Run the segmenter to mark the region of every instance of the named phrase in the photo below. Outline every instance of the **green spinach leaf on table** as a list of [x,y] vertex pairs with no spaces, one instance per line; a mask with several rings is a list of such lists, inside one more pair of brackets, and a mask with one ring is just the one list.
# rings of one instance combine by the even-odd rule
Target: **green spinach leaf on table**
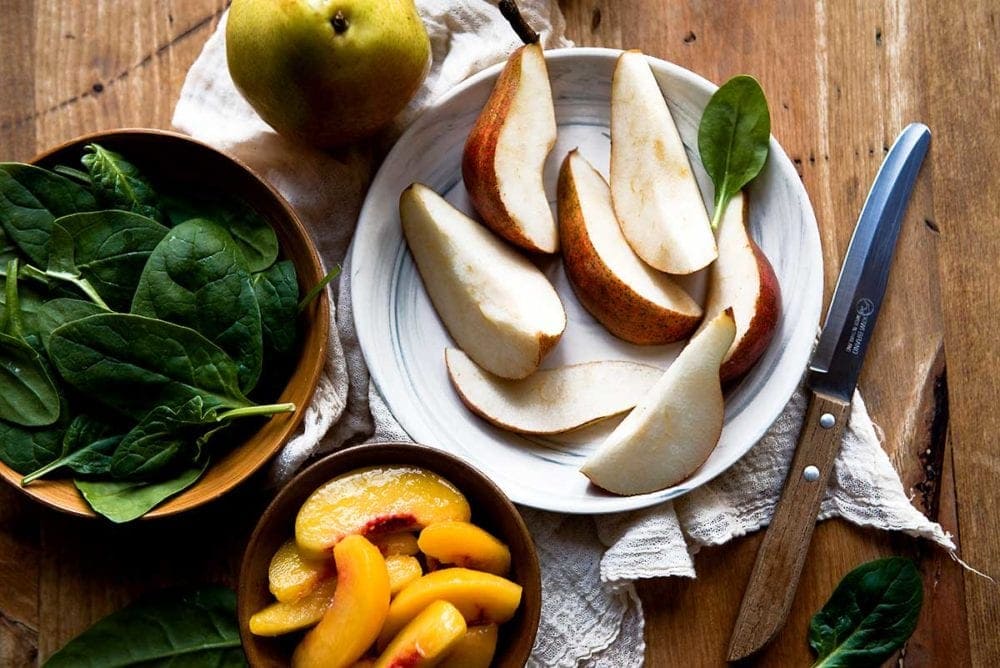
[[99,211],[66,216],[54,220],[49,252],[49,270],[86,280],[110,307],[122,311],[128,310],[144,267],[157,244],[165,237],[170,229],[153,220],[137,214],[123,211]]
[[159,205],[157,194],[149,182],[134,165],[126,160],[119,154],[95,144],[91,144],[86,147],[81,161],[88,172],[91,182],[100,202],[109,208],[119,209],[133,212],[160,222],[166,222],[167,217]]
[[56,298],[41,303],[35,307],[32,317],[32,327],[28,326],[27,312],[25,320],[26,329],[38,334],[41,339],[43,346],[47,348],[49,338],[52,332],[61,325],[93,315],[107,312],[102,308],[91,301],[69,298]]
[[240,391],[236,364],[224,351],[193,329],[164,321],[133,314],[101,313],[68,323],[56,329],[49,338],[48,350],[52,362],[67,383],[111,408],[139,420],[154,406],[162,404],[179,405],[197,396],[202,397],[207,407],[241,408],[254,405]]
[[701,160],[715,187],[714,210],[711,227],[716,228],[731,198],[758,175],[765,163],[768,155],[770,136],[770,117],[766,96],[755,78],[740,74],[730,79],[715,92],[706,106],[699,125],[698,144]]
[[297,323],[299,291],[296,273],[293,262],[286,260],[277,263],[264,271],[253,275],[253,286],[261,314],[265,367],[288,354],[294,349],[297,340]]
[[186,591],[170,590],[145,597],[123,609],[103,618],[50,657],[45,664],[45,668],[106,668],[110,666],[142,666],[149,668],[211,666],[215,668],[236,668],[247,666],[240,640],[236,610],[236,595],[230,590],[219,586]]
[[916,627],[923,600],[922,578],[911,560],[898,557],[890,557],[869,562],[857,567],[845,576],[822,609],[812,618],[809,630],[809,644],[818,657],[814,667],[841,668],[878,667],[904,644]]
[[240,388],[246,392],[253,388],[261,372],[262,360],[262,332],[261,315],[250,276],[245,268],[233,239],[221,226],[203,219],[195,219],[174,227],[153,251],[139,281],[131,309],[135,314],[157,318],[192,328],[222,348],[236,362]]
[[116,523],[123,523],[137,519],[164,501],[194,484],[207,469],[208,463],[207,458],[203,464],[185,469],[168,479],[148,482],[140,481],[98,481],[74,480],[74,484],[94,511]]
[[56,218],[78,212],[91,211],[97,209],[97,203],[92,194],[84,187],[64,177],[35,166],[18,163],[0,163],[0,223],[7,235],[32,262],[41,267],[48,266],[48,243],[52,223]]

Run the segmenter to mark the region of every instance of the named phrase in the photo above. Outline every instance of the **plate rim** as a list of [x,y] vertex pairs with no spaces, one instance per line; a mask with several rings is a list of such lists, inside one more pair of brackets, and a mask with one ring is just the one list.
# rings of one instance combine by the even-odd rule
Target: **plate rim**
[[[346,255],[351,279],[351,313],[355,327],[355,335],[371,380],[393,418],[410,439],[415,438],[397,416],[384,389],[388,383],[378,365],[371,365],[371,353],[362,333],[371,321],[365,309],[358,309],[359,300],[355,298],[357,268],[362,258],[355,258],[361,245],[357,242],[362,230],[362,225],[374,205],[371,193],[376,191],[385,169],[402,154],[406,139],[420,131],[436,111],[484,80],[497,77],[507,63],[505,59],[471,75],[440,96],[422,112],[399,137],[385,157],[371,182],[358,216],[358,223]],[[604,514],[648,508],[682,496],[708,483],[729,470],[759,442],[779,417],[802,381],[797,379],[778,388],[784,398],[780,409],[747,438],[747,446],[728,460],[716,471],[695,485],[685,485],[700,469],[679,484],[663,490],[639,495],[602,497],[597,508],[579,508],[571,501],[560,502],[559,497],[549,497],[545,505],[524,497],[506,486],[476,460],[433,443],[427,445],[461,457],[482,470],[516,503],[541,510],[571,514]],[[806,289],[815,293],[807,302],[813,306],[811,313],[797,313],[798,319],[806,319],[817,332],[822,311],[825,276],[822,267],[822,248],[818,225],[809,195],[786,153],[772,133],[770,138],[769,161],[774,161],[784,177],[795,175],[794,182],[807,205],[803,210],[806,234],[812,236],[819,253],[819,280]],[[684,81],[710,95],[719,87],[706,78],[677,64],[643,53],[653,70]],[[616,59],[627,49],[600,47],[568,47],[544,50],[547,61],[583,58]],[[792,360],[804,373],[814,344],[810,342],[799,350]],[[789,317],[783,310],[782,318]]]

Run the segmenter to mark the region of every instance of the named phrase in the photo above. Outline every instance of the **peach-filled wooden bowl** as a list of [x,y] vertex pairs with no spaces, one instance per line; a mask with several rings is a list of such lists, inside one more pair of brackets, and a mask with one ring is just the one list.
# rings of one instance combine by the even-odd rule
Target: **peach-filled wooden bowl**
[[[177,133],[150,129],[118,129],[85,135],[44,152],[34,158],[31,163],[48,168],[61,164],[77,167],[85,145],[95,143],[123,155],[154,179],[202,192],[209,184],[220,192],[239,198],[269,220],[278,238],[281,257],[293,261],[302,295],[324,277],[321,261],[306,229],[283,197],[242,163],[207,145]],[[142,519],[171,515],[191,509],[219,497],[263,466],[282,446],[299,425],[316,387],[324,362],[329,333],[330,306],[324,291],[300,316],[300,347],[284,389],[273,401],[295,403],[297,411],[273,416],[243,442],[212,461],[208,469],[197,483],[148,512]],[[0,462],[0,476],[32,498],[54,509],[80,516],[97,517],[68,478],[39,479],[24,487],[20,486],[21,475]]]
[[284,542],[294,536],[295,519],[301,506],[316,489],[332,479],[360,468],[395,465],[419,467],[440,475],[465,495],[471,508],[473,522],[506,543],[511,553],[511,569],[508,577],[523,587],[520,605],[514,617],[500,626],[497,648],[491,666],[505,668],[521,668],[529,657],[538,626],[541,607],[541,589],[539,564],[531,536],[517,509],[500,489],[481,472],[454,456],[437,449],[409,443],[381,443],[348,448],[322,459],[300,473],[285,486],[268,507],[254,530],[243,556],[238,587],[238,615],[243,647],[250,665],[255,668],[287,666],[302,633],[273,637],[256,636],[249,631],[249,617],[274,601],[269,591],[268,569],[273,555]]

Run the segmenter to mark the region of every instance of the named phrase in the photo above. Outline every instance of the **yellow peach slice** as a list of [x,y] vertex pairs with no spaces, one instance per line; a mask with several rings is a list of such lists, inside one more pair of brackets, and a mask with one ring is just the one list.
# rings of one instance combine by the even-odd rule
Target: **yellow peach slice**
[[292,668],[345,668],[361,658],[376,638],[386,618],[390,600],[388,575],[384,559],[378,549],[362,536],[352,535],[339,542],[333,550],[337,573],[337,584],[331,605],[317,625],[308,631],[295,650],[292,659]]
[[433,472],[411,466],[364,467],[329,481],[312,493],[300,509],[295,521],[295,536],[299,549],[308,557],[321,558],[346,536],[353,534],[370,535],[420,529],[434,522],[453,520],[468,521],[471,515],[468,501],[454,486]]
[[363,658],[352,664],[351,664],[350,668],[373,668],[374,664],[374,660],[369,658]]
[[441,663],[438,664],[438,668],[489,668],[491,662],[495,652],[498,638],[498,626],[494,624],[469,627],[466,633],[454,646]]
[[414,617],[435,600],[445,600],[456,606],[469,624],[501,623],[511,619],[519,606],[522,590],[521,586],[502,577],[487,573],[458,567],[452,567],[426,574],[403,589],[393,599],[382,630],[378,637],[379,647],[383,647]]
[[256,613],[249,619],[249,626],[252,633],[261,636],[276,636],[312,626],[320,621],[331,604],[337,584],[337,578],[328,577],[319,581],[312,590],[300,598],[285,602],[276,602]]
[[384,556],[397,555],[416,555],[419,551],[417,539],[411,532],[397,532],[395,533],[371,537],[371,540],[380,550]]
[[408,555],[392,554],[385,557],[386,565],[389,577],[390,591],[391,595],[395,595],[405,587],[423,575],[422,567],[416,557]]
[[429,525],[421,531],[418,541],[419,548],[424,554],[446,563],[505,576],[509,572],[511,556],[508,547],[496,538],[476,525],[466,522],[448,521]]
[[440,600],[430,604],[406,625],[385,649],[375,664],[374,668],[419,668],[435,665],[466,633],[466,623],[460,611],[453,604]]
[[332,564],[329,559],[315,560],[304,557],[298,549],[294,540],[291,539],[282,544],[273,556],[269,566],[269,589],[279,602],[290,602],[300,598],[315,588],[321,579],[332,572]]

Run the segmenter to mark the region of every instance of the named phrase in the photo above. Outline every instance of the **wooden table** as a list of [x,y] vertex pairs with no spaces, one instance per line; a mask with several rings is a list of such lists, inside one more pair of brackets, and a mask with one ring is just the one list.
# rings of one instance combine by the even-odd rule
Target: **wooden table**
[[[817,2],[762,0],[756,2],[561,0],[571,38],[584,45],[638,48],[720,81],[742,71],[759,77],[771,101],[773,132],[793,160],[812,199],[821,228],[826,275],[835,276],[869,185],[890,142],[907,121],[922,120],[934,130],[933,147],[906,216],[885,307],[861,382],[871,413],[885,433],[885,446],[917,505],[960,539],[963,559],[982,570],[1000,576],[1000,535],[995,528],[1000,499],[1000,429],[998,355],[1000,288],[996,276],[1000,254],[1000,45],[1000,12],[992,0],[950,2]],[[186,71],[215,27],[227,3],[222,0],[0,0],[0,160],[27,160],[38,151],[87,131],[124,126],[167,127]],[[8,486],[0,487],[0,664],[32,666],[96,620],[147,590],[170,584],[233,583],[241,547],[267,497],[256,480],[225,499],[182,519],[117,528],[71,519],[37,507]],[[806,626],[845,571],[882,553],[910,555],[919,561],[927,592],[921,621],[900,659],[905,666],[1000,665],[1000,589],[961,568],[938,549],[911,539],[829,520],[818,527],[789,624],[759,660],[760,665],[809,665]],[[648,666],[720,665],[760,536],[754,535],[697,555],[698,580],[665,579],[640,585],[647,617]]]

